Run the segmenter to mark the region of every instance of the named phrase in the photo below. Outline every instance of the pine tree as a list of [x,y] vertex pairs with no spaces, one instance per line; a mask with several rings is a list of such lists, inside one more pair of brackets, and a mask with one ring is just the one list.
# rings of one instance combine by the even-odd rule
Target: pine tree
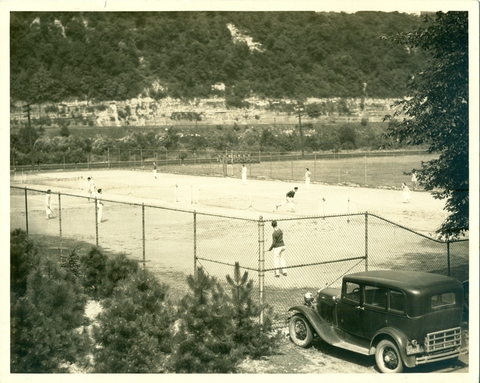
[[[47,254],[42,254],[35,266],[28,269],[28,273],[26,277],[26,290],[23,296],[11,301],[11,371],[21,373],[42,373],[63,372],[61,365],[65,362],[77,362],[82,361],[89,346],[89,341],[86,335],[77,331],[78,327],[84,324],[84,310],[86,299],[78,279],[61,267],[58,259]],[[37,247],[28,241],[25,236],[31,254],[37,254]],[[13,244],[14,248],[20,244]],[[24,245],[17,248],[25,248]]]
[[240,355],[235,351],[236,346],[233,339],[232,316],[232,311],[223,289],[216,279],[207,275],[200,267],[195,276],[188,276],[187,282],[193,294],[188,294],[182,299],[179,311],[179,319],[176,324],[176,332],[174,338],[174,346],[169,367],[176,373],[222,373],[233,372]]
[[99,317],[93,332],[94,338],[98,347],[94,349],[95,367],[95,373],[155,373],[164,372],[166,356],[171,351],[171,329],[174,319],[174,310],[168,299],[168,286],[162,284],[149,272],[140,271],[133,273],[120,281],[110,297],[103,301],[104,310]]
[[66,256],[61,255],[61,266],[67,270],[68,270],[73,273],[76,277],[80,277],[80,258],[77,253],[76,248],[75,248]]
[[98,247],[93,247],[88,254],[83,256],[81,259],[82,270],[84,287],[95,297],[99,297],[103,280],[104,281],[107,262],[107,257]]
[[270,354],[277,338],[268,334],[271,327],[269,320],[263,328],[258,321],[260,311],[259,306],[255,304],[252,298],[253,281],[248,279],[248,272],[241,274],[240,265],[236,262],[233,278],[227,274],[226,280],[231,287],[231,296],[226,294],[221,284],[213,277],[208,276],[200,267],[197,271],[196,276],[188,276],[187,282],[193,294],[188,294],[182,299],[178,320],[175,327],[174,346],[169,368],[178,373],[220,373],[235,372],[238,364],[247,356],[254,358]]
[[[258,320],[260,313],[260,306],[256,304],[252,297],[253,289],[253,280],[248,280],[248,271],[241,275],[240,265],[237,261],[235,265],[233,278],[228,275],[226,277],[228,283],[232,288],[232,301],[235,311],[234,320],[235,324],[234,337],[235,342],[242,348],[244,354],[254,358],[270,354],[277,338],[270,335],[271,327],[271,322],[267,315],[265,322],[262,326]],[[272,313],[265,306],[266,312]]]

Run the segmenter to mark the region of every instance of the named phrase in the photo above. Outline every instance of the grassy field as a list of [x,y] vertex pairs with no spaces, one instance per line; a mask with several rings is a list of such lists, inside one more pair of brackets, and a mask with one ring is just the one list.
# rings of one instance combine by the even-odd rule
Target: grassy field
[[[337,184],[379,188],[392,188],[399,189],[402,183],[412,186],[410,172],[414,169],[420,169],[422,162],[437,158],[437,155],[417,154],[408,154],[400,152],[381,156],[356,157],[352,154],[333,155],[329,158],[312,158],[305,160],[295,158],[287,159],[285,157],[272,155],[267,157],[259,163],[246,163],[248,178],[289,181],[300,183],[304,182],[305,169],[309,168],[311,175],[311,182],[323,184]],[[220,163],[215,162],[204,164],[172,165],[162,166],[158,169],[169,173],[192,175],[209,175],[224,176],[224,166]],[[228,177],[240,177],[242,163],[228,164],[225,169]],[[144,165],[144,169],[149,169],[149,165]]]

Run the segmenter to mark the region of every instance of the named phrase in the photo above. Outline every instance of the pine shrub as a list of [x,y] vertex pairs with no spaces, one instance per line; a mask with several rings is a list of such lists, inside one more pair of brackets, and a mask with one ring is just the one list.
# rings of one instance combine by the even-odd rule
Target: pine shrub
[[31,240],[29,240],[26,232],[20,229],[16,229],[11,232],[10,239],[10,285],[12,297],[12,300],[25,295],[27,288],[27,279],[30,272],[39,262],[40,260],[38,253],[38,249]]
[[246,356],[257,358],[271,353],[278,338],[268,336],[271,325],[268,321],[262,326],[258,321],[260,310],[259,306],[255,304],[252,298],[253,281],[248,279],[248,272],[241,275],[239,263],[236,263],[233,278],[227,275],[227,281],[231,288],[231,296],[226,294],[221,284],[213,277],[208,276],[201,268],[197,270],[196,276],[188,276],[187,282],[191,290],[191,294],[187,294],[181,302],[174,338],[174,346],[169,366],[172,371],[179,373],[226,373],[235,372],[238,365]]
[[102,282],[104,281],[107,264],[107,256],[97,247],[93,247],[87,254],[81,257],[81,263],[83,279],[83,284],[87,292],[95,298],[99,298],[101,292]]
[[168,286],[159,283],[153,275],[144,271],[140,271],[120,281],[113,291],[112,296],[103,301],[104,309],[98,319],[99,324],[94,327],[93,336],[97,346],[94,350],[95,365],[94,371],[98,373],[153,373],[164,372],[166,356],[170,353],[171,341],[171,326],[174,320],[172,305],[167,300]]
[[112,293],[114,289],[117,285],[121,281],[137,273],[139,269],[138,263],[136,260],[128,259],[125,254],[118,254],[108,259],[105,266],[105,272],[104,279],[102,283],[102,295],[105,297],[109,297]]
[[[26,289],[24,295],[11,302],[11,372],[18,373],[48,373],[65,371],[59,366],[63,363],[84,362],[84,358],[89,347],[89,340],[86,334],[77,331],[77,327],[85,323],[84,310],[86,298],[79,280],[69,271],[61,267],[58,258],[43,254],[35,266],[30,268],[26,281]],[[31,254],[36,254],[38,251],[36,246],[26,240]],[[23,248],[16,243],[11,247]]]

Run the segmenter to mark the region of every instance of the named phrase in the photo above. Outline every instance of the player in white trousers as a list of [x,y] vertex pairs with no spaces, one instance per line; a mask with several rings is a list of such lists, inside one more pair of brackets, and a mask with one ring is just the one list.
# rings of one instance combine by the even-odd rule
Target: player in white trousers
[[93,181],[93,177],[89,177],[87,178],[88,182],[88,190],[89,196],[88,200],[89,202],[91,197],[92,198],[94,197],[95,189],[96,189],[94,179]]
[[305,184],[307,191],[310,187],[310,179],[311,171],[310,173],[309,168],[306,168],[305,175]]
[[411,201],[410,189],[408,187],[405,182],[403,182],[401,188],[402,189],[403,201],[405,203],[410,203]]
[[241,172],[242,176],[242,182],[243,184],[247,184],[247,169],[245,165],[243,163]]
[[268,251],[270,251],[273,249],[274,262],[275,272],[275,277],[280,277],[280,272],[285,276],[287,276],[286,267],[286,262],[284,256],[285,248],[285,244],[283,240],[283,234],[282,230],[278,226],[277,221],[272,221],[271,224],[274,229],[272,236],[272,242],[271,246]]

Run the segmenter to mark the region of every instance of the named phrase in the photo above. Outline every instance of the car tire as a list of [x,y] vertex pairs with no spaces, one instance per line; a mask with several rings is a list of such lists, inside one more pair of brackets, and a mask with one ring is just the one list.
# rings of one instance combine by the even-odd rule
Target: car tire
[[387,339],[384,339],[379,342],[376,348],[375,357],[376,362],[377,366],[382,373],[401,373],[403,370],[403,362],[397,346],[395,343]]
[[301,347],[305,348],[309,347],[312,343],[313,337],[313,331],[310,324],[304,316],[300,314],[295,314],[290,318],[289,325],[289,332],[291,340],[297,345]]

